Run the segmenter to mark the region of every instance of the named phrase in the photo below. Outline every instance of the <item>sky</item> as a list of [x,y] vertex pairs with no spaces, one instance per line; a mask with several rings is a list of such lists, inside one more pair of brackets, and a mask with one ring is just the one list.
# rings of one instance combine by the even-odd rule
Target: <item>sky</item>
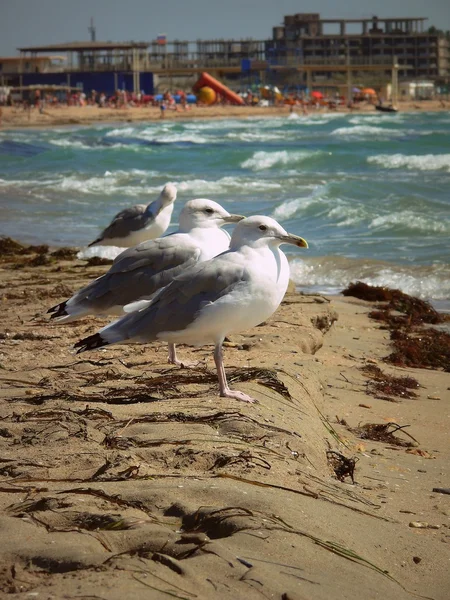
[[312,0],[308,2],[297,0],[36,0],[0,0],[0,56],[17,56],[17,47],[90,40],[89,30],[90,18],[94,18],[97,40],[104,41],[152,41],[160,34],[166,34],[169,41],[175,39],[193,41],[200,39],[239,39],[250,38],[262,40],[272,38],[272,27],[282,24],[284,16],[304,12],[319,12],[322,18],[370,18],[374,13],[379,17],[428,17],[427,25],[450,31],[450,0],[340,0]]

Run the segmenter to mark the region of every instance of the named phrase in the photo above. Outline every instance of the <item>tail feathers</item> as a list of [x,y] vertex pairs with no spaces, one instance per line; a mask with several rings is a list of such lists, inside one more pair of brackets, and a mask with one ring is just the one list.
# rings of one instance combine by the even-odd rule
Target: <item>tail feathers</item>
[[76,348],[78,353],[102,347],[111,344],[107,340],[103,339],[100,333],[96,333],[81,340],[75,343],[74,348]]
[[69,313],[66,310],[67,301],[65,301],[61,303],[49,309],[48,309],[47,313],[52,313],[51,315],[51,319],[54,319],[63,317],[68,316]]
[[79,319],[87,315],[91,314],[95,314],[95,312],[91,312],[83,306],[78,305],[73,303],[68,303],[71,301],[66,301],[49,309],[48,309],[47,313],[51,313],[50,319],[58,322],[62,322],[66,323],[74,321]]

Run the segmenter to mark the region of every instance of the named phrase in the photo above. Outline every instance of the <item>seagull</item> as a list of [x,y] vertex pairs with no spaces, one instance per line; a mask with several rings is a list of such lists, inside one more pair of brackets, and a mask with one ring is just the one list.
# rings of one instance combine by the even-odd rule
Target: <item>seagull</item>
[[123,210],[116,215],[108,227],[89,246],[103,245],[121,247],[131,247],[145,241],[157,238],[163,235],[169,226],[177,193],[176,187],[169,183],[164,186],[157,200],[147,205],[139,204]]
[[[236,223],[245,217],[239,215],[231,214],[219,204],[211,200],[201,198],[188,201],[180,213],[178,231],[158,239],[145,242],[124,251],[117,257],[108,272],[90,283],[77,292],[69,299],[51,308],[46,312],[51,313],[51,318],[61,322],[69,322],[88,315],[121,315],[147,306],[154,295],[177,275],[198,262],[205,261],[228,249],[231,235],[220,227],[226,224]],[[169,344],[169,363],[182,365],[177,358],[174,344]]]
[[226,336],[256,326],[270,317],[282,301],[289,282],[289,266],[286,256],[280,249],[280,245],[286,243],[305,248],[309,246],[303,238],[289,233],[275,220],[266,216],[253,216],[241,220],[235,227],[228,250],[205,262],[195,265],[178,276],[154,298],[147,307],[127,315],[103,328],[97,333],[78,341],[74,347],[81,352],[119,343],[146,343],[157,340],[198,346],[208,344],[214,344],[214,359],[217,370],[220,396],[252,403],[256,400],[243,392],[229,389],[223,363],[222,345]]

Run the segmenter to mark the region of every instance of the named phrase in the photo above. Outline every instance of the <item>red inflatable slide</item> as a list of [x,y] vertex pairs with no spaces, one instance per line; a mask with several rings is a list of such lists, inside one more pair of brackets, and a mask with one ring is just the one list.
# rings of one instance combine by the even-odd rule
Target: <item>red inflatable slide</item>
[[209,87],[232,103],[238,105],[243,105],[245,104],[244,100],[230,89],[211,76],[207,73],[203,72],[198,80],[193,87],[193,91],[195,92],[199,90],[203,87]]

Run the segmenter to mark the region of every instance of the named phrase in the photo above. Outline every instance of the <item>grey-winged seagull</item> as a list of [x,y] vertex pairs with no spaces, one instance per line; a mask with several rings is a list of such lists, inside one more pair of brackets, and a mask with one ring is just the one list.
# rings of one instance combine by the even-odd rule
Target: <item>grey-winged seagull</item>
[[232,235],[229,250],[205,262],[196,265],[177,277],[155,297],[149,306],[130,314],[108,325],[95,334],[78,341],[75,345],[79,352],[119,343],[146,343],[157,340],[192,345],[215,344],[214,357],[218,375],[220,396],[251,402],[256,400],[242,392],[231,390],[227,383],[223,362],[222,346],[225,336],[256,326],[271,316],[281,302],[289,283],[289,266],[286,256],[280,249],[281,244],[286,243],[306,248],[308,244],[303,238],[287,233],[275,219],[264,216],[253,216],[241,220],[236,226]]
[[109,226],[105,228],[98,238],[88,245],[90,246],[103,245],[121,247],[131,247],[145,241],[157,238],[163,235],[169,226],[177,194],[175,185],[167,183],[156,200],[147,205],[140,204],[124,209],[114,217]]
[[[176,276],[198,262],[207,260],[229,248],[230,234],[221,228],[224,224],[236,223],[245,217],[228,213],[220,204],[208,199],[195,199],[187,202],[180,213],[178,231],[161,238],[144,242],[135,247],[124,251],[117,257],[108,272],[87,285],[77,292],[69,299],[49,309],[52,319],[62,322],[72,321],[88,315],[120,315],[149,304],[149,299]],[[169,343],[169,362],[176,364],[181,364],[177,359],[174,345]]]

